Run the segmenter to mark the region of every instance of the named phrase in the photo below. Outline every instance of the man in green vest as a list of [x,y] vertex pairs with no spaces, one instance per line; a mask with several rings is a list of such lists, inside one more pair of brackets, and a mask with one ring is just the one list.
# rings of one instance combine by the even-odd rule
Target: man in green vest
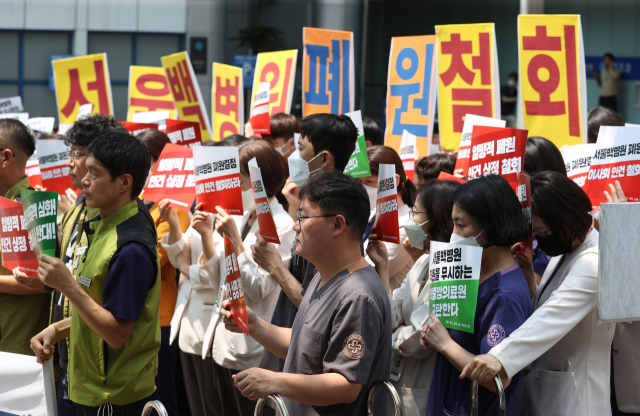
[[147,401],[155,399],[154,361],[160,347],[159,305],[160,297],[160,268],[157,256],[157,242],[155,225],[145,206],[137,197],[143,189],[150,166],[150,158],[143,143],[129,134],[119,131],[108,131],[92,141],[88,146],[86,163],[87,173],[82,182],[87,207],[98,209],[99,216],[81,223],[82,235],[74,253],[72,274],[62,260],[44,255],[39,256],[39,276],[43,283],[60,291],[72,303],[71,317],[51,325],[30,340],[39,362],[46,362],[52,358],[55,342],[69,336],[69,398],[80,407],[84,415],[110,414],[139,415]]
[[[33,355],[29,340],[48,325],[51,295],[45,291],[43,287],[36,290],[31,290],[24,287],[16,281],[11,270],[0,266],[0,352],[6,352]],[[35,150],[35,140],[28,130],[20,121],[12,119],[0,119],[0,196],[13,200],[19,200],[20,188],[29,188],[29,183],[25,171],[27,161]]]

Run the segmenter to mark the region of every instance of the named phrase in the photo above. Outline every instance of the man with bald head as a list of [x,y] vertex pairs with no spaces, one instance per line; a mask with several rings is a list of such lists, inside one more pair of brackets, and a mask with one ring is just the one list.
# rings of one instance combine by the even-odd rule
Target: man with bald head
[[[14,279],[12,271],[0,266],[0,352],[5,352],[34,355],[30,347],[30,339],[48,324],[51,296],[42,289],[34,290],[25,288]],[[16,201],[20,201],[20,188],[29,188],[29,183],[25,171],[27,160],[35,152],[35,143],[34,139],[28,130],[20,121],[12,119],[0,119],[0,196]]]

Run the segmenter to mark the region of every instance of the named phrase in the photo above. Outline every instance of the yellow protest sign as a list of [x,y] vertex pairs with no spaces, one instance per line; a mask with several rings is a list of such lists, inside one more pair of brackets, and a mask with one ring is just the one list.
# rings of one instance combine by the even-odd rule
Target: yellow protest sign
[[243,68],[217,63],[213,63],[212,102],[213,140],[219,141],[232,134],[244,134],[244,129],[243,76]]
[[86,104],[93,104],[92,114],[100,113],[109,115],[113,115],[113,109],[111,89],[106,53],[89,55],[52,61],[56,98],[60,124],[73,124],[76,120],[80,106]]
[[587,143],[586,73],[580,15],[519,15],[518,20],[518,31],[520,82],[518,109],[523,118],[525,127],[529,132],[529,136],[543,136],[559,146]]
[[297,57],[298,50],[289,50],[276,52],[258,53],[257,58],[254,79],[252,88],[251,107],[252,109],[254,104],[260,82],[270,82],[270,91],[269,114],[273,114],[281,112],[286,113],[290,113],[292,99],[294,87]]
[[438,95],[439,127],[442,149],[458,149],[466,113],[493,118],[500,115],[500,98],[498,65],[494,23],[474,24],[436,26],[438,58]]
[[198,83],[189,58],[187,52],[180,52],[170,55],[161,57],[162,64],[165,71],[166,77],[173,100],[175,106],[178,112],[178,119],[183,120],[198,122],[201,130],[201,137],[203,142],[208,141],[212,139],[211,130],[211,126]]
[[177,119],[175,108],[167,82],[164,69],[162,67],[130,66],[129,77],[128,104],[128,110],[127,121],[133,122],[133,114],[141,112],[169,110],[171,119]]

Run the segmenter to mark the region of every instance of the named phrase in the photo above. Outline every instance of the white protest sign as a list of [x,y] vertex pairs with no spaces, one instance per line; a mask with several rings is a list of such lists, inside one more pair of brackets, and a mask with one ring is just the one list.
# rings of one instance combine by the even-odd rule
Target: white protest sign
[[56,396],[53,365],[52,361],[45,365],[38,364],[34,356],[0,352],[0,400],[0,414],[42,416],[57,416]]
[[299,150],[299,143],[300,133],[294,133],[294,140],[295,150]]
[[455,169],[456,170],[462,169],[462,175],[467,177],[470,157],[473,126],[504,127],[506,126],[506,121],[472,114],[466,114],[463,127]]
[[243,215],[243,208],[241,191],[239,153],[238,147],[220,147],[198,146],[193,148],[195,185],[196,189],[196,204],[203,203],[203,210],[210,213],[217,213],[215,207],[219,206],[231,215]]
[[395,164],[379,164],[377,200],[376,209],[376,218],[371,233],[376,234],[378,239],[382,241],[398,244],[402,243],[399,239],[397,192]]
[[53,132],[53,128],[55,123],[55,117],[37,117],[28,119],[25,125],[33,130],[39,131],[45,133],[50,134]]
[[87,118],[92,115],[91,114],[93,109],[93,104],[89,103],[80,106],[78,111],[78,115],[77,116],[76,121],[82,119]]
[[11,113],[16,113],[24,111],[20,95],[12,97],[4,98],[0,99],[0,114]]
[[0,119],[16,119],[20,121],[22,123],[26,125],[27,122],[29,118],[29,113],[22,112],[24,113],[7,113],[1,114],[0,112]]
[[561,154],[563,158],[568,177],[576,182],[580,187],[584,186],[591,163],[591,161],[596,149],[596,143],[591,144],[579,144],[566,147]]
[[415,183],[415,161],[418,155],[417,152],[417,136],[412,134],[406,130],[403,130],[403,133],[400,146],[398,153],[402,161],[406,177]]
[[166,130],[166,119],[170,118],[171,111],[157,111],[139,112],[132,114],[132,122],[140,123],[159,124],[159,130]]
[[254,104],[251,113],[250,123],[252,128],[255,133],[264,134],[270,134],[270,121],[269,112],[270,92],[271,86],[270,82],[261,82],[258,87],[257,93],[255,97]]

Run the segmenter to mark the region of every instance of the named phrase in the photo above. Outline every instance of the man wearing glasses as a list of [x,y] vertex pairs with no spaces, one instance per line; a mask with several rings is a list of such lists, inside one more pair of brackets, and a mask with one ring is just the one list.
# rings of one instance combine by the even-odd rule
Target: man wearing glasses
[[[362,235],[368,222],[369,204],[367,193],[357,180],[337,172],[326,172],[312,176],[299,192],[301,201],[294,229],[296,233],[296,253],[314,264],[317,269],[304,295],[291,329],[274,325],[258,317],[247,307],[249,334],[267,349],[286,361],[282,374],[255,367],[235,375],[235,384],[242,394],[252,400],[263,398],[270,394],[279,394],[284,398],[290,415],[366,415],[366,395],[374,381],[389,379],[391,350],[391,318],[389,300],[384,287],[375,271],[362,256],[361,247]],[[226,328],[235,332],[243,332],[230,318],[229,303],[225,300],[222,311]]]

